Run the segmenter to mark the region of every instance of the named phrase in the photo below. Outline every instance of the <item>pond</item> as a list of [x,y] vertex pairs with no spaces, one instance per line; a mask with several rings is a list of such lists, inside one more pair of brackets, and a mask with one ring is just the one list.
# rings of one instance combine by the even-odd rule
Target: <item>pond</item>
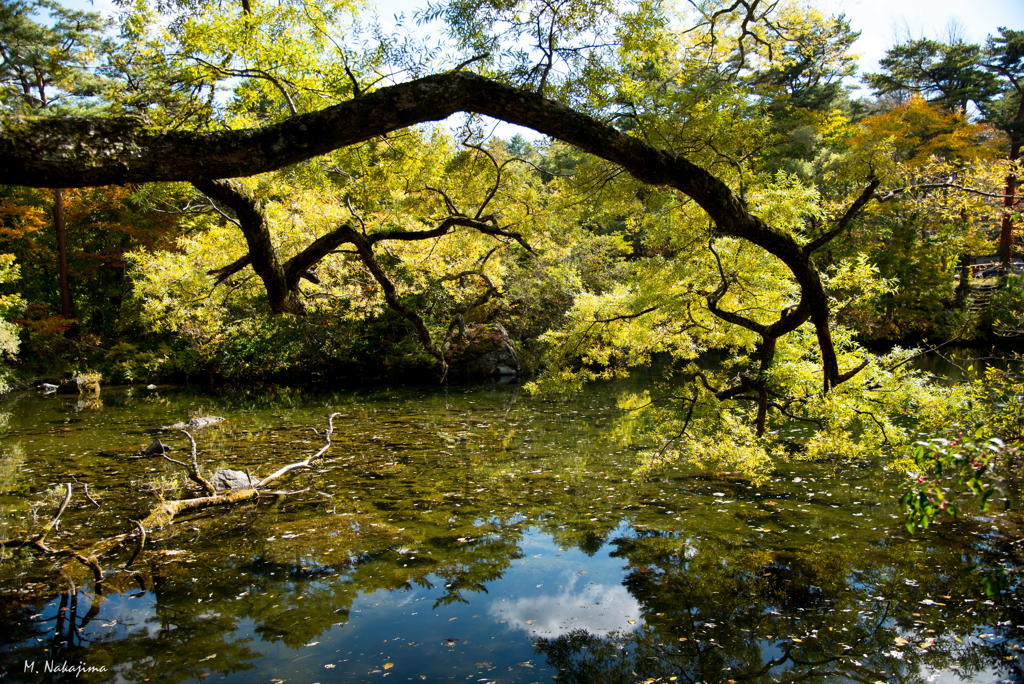
[[[512,385],[356,389],[324,394],[279,389],[199,394],[185,390],[104,388],[99,396],[16,395],[7,399],[0,477],[3,493],[0,538],[28,537],[52,519],[65,484],[72,483],[72,500],[47,544],[95,556],[105,580],[72,559],[38,559],[27,551],[7,549],[0,571],[0,677],[3,681],[162,682],[619,682],[1009,682],[1022,680],[1024,619],[1015,562],[1020,537],[1013,519],[973,515],[910,535],[898,506],[900,480],[867,465],[806,464],[779,472],[759,488],[734,475],[670,469],[643,483],[632,478],[639,444],[616,426],[615,398],[629,383],[595,385],[571,403],[541,402]],[[224,416],[225,422],[195,432],[199,460],[211,470],[225,467],[263,475],[319,451],[328,415],[338,412],[331,446],[313,470],[296,472],[276,485],[281,494],[180,515],[168,527],[150,531],[140,555],[124,570],[139,545],[134,525],[161,501],[185,494],[176,465],[140,453],[156,436],[172,447],[171,457],[188,460],[188,438],[165,427],[190,414]],[[1009,584],[992,593],[992,573],[1009,569]]]

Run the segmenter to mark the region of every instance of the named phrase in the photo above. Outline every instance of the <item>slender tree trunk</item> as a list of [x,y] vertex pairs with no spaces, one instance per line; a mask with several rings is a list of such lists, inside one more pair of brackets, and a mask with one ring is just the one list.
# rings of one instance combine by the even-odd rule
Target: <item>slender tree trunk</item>
[[59,261],[59,282],[61,306],[61,315],[66,319],[71,318],[71,307],[68,276],[68,270],[66,240],[65,230],[63,190],[58,188],[53,190],[54,201],[53,214]]
[[1008,175],[1005,180],[1004,197],[1004,209],[1001,224],[1001,229],[999,245],[999,252],[1000,264],[1003,269],[1008,269],[1012,261],[1014,223],[1012,214],[1015,202],[1016,179],[1015,175]]
[[768,374],[774,364],[774,360],[776,349],[776,339],[772,337],[763,337],[760,353],[761,357],[758,373],[758,401],[756,421],[756,433],[758,437],[763,436],[766,430],[766,425],[768,402],[769,397],[767,384],[768,380]]
[[[1004,208],[1001,224],[1001,229],[999,245],[999,252],[1000,262],[1003,269],[1008,269],[1012,261],[1013,241],[1013,214],[1016,202],[1016,191],[1017,179],[1015,174],[1011,172],[1005,179],[1004,196],[1003,204]],[[1016,134],[1011,134],[1009,161],[1015,162],[1020,158],[1021,140]],[[1016,121],[1020,121],[1024,115],[1024,102],[1022,102]]]

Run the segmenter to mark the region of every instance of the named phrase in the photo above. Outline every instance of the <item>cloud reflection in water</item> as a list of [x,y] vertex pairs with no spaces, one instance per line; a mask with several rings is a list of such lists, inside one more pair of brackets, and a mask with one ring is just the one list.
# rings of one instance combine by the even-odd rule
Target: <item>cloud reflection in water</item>
[[583,587],[577,586],[584,580],[572,573],[563,583],[563,589],[557,594],[546,594],[509,601],[496,601],[488,608],[488,614],[498,620],[505,620],[508,628],[521,630],[531,635],[555,638],[576,629],[584,629],[595,636],[605,636],[610,632],[629,633],[642,626],[640,605],[622,584],[608,585],[589,582]]

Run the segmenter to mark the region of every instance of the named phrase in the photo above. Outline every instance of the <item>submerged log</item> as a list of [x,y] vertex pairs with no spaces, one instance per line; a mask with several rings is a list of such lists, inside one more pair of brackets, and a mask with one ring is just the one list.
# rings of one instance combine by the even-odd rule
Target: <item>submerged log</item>
[[251,499],[258,497],[259,493],[255,488],[232,490],[226,493],[191,499],[166,501],[157,506],[141,523],[143,528],[150,530],[167,525],[180,513],[214,506],[231,504]]
[[[333,419],[342,414],[334,413],[329,416],[327,428],[321,432],[313,428],[314,432],[324,437],[325,445],[306,460],[282,466],[270,475],[258,481],[242,471],[221,470],[209,481],[200,475],[195,441],[189,433],[183,431],[192,444],[190,464],[166,456],[166,447],[157,440],[158,449],[153,449],[153,453],[184,468],[190,478],[202,486],[207,495],[201,497],[163,502],[156,506],[143,521],[131,521],[137,532],[137,545],[131,557],[121,568],[128,572],[143,551],[147,540],[147,531],[169,524],[179,514],[213,506],[228,505],[257,498],[262,494],[271,493],[275,495],[291,494],[296,492],[268,492],[266,487],[294,470],[307,469],[330,448],[333,429]],[[46,544],[47,537],[59,529],[61,517],[71,502],[73,484],[67,483],[64,489],[64,495],[54,516],[45,528],[35,536],[0,540],[0,549],[24,548],[46,558],[71,558],[91,569],[97,585],[97,593],[105,577],[95,552],[79,552],[69,548],[55,549]],[[225,482],[230,488],[217,491],[213,483]],[[84,493],[91,504],[99,505],[90,495],[86,484]],[[122,535],[109,541],[126,539],[129,535]]]
[[218,475],[224,473],[238,473],[250,483],[240,488],[231,488],[219,494],[215,487],[218,478],[215,474],[213,483],[199,476],[195,442],[189,433],[181,431],[189,437],[192,446],[192,463],[188,464],[171,459],[162,453],[163,458],[184,467],[192,480],[200,482],[208,496],[190,499],[166,501],[157,506],[141,524],[145,531],[170,524],[175,516],[181,513],[213,506],[226,505],[257,498],[269,485],[292,471],[308,468],[330,448],[333,429],[333,419],[342,414],[334,413],[329,416],[327,428],[321,433],[314,428],[313,432],[324,435],[325,444],[318,452],[303,461],[285,465],[270,475],[255,483],[248,474],[237,471],[219,471]]

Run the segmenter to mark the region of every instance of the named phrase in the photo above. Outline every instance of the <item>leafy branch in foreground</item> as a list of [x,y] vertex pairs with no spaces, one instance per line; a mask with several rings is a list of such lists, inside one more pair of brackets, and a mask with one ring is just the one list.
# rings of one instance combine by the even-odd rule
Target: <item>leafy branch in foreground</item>
[[964,488],[974,496],[981,498],[981,512],[988,511],[990,500],[996,491],[992,483],[993,474],[999,465],[1016,455],[1016,449],[1005,445],[1001,439],[994,438],[984,442],[976,442],[959,439],[952,441],[939,438],[924,442],[919,442],[913,455],[919,469],[916,479],[901,499],[901,504],[907,512],[907,529],[912,532],[919,527],[924,529],[944,512],[957,518],[958,508],[946,497],[953,484],[959,489]]

